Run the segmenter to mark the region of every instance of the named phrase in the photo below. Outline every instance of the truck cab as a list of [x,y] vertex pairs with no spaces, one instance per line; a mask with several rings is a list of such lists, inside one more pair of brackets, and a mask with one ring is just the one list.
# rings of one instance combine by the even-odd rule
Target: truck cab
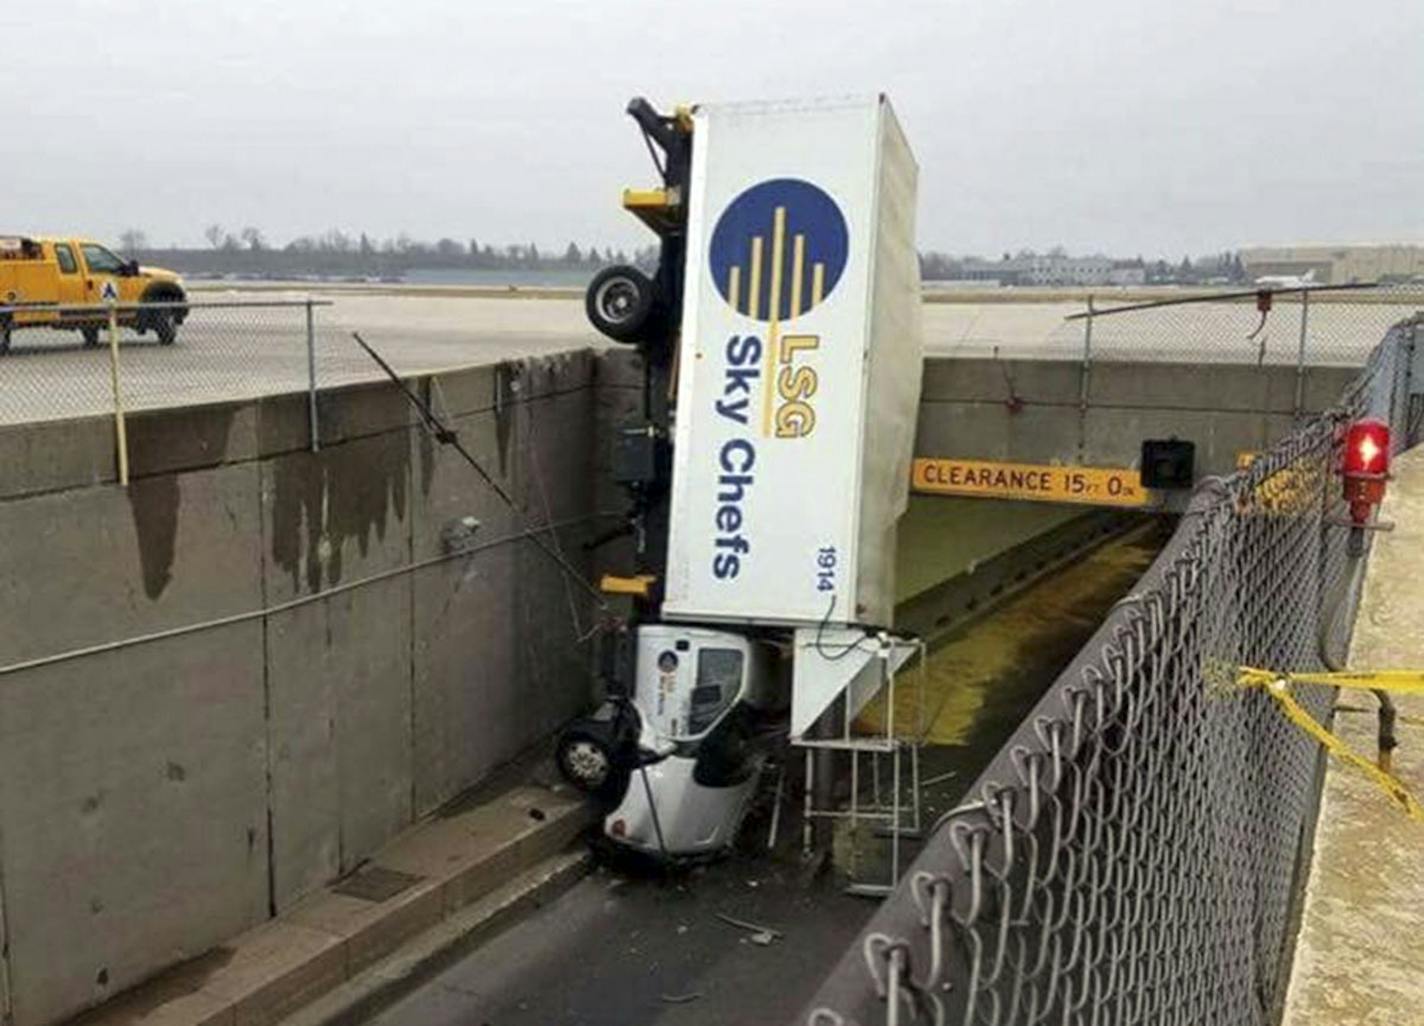
[[0,355],[9,350],[14,331],[27,328],[46,328],[80,332],[86,345],[96,345],[109,319],[105,304],[113,302],[118,325],[143,334],[153,331],[160,345],[175,342],[177,329],[187,316],[186,295],[181,278],[175,272],[126,260],[95,240],[77,237],[54,238],[0,235]]

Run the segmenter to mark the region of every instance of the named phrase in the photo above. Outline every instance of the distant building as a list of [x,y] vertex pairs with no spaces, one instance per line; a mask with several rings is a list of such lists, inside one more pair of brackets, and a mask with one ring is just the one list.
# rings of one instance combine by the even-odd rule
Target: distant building
[[1108,275],[1108,283],[1117,286],[1133,286],[1145,284],[1146,278],[1146,268],[1142,260],[1128,260],[1124,261],[1114,261]]
[[1020,262],[1009,258],[998,261],[992,261],[969,259],[963,261],[959,271],[959,277],[963,280],[976,281],[996,285],[1020,285]]
[[1314,271],[1314,281],[1324,284],[1342,284],[1373,281],[1396,282],[1424,281],[1424,244],[1397,243],[1393,244],[1312,244],[1245,247],[1240,254],[1247,278],[1251,280],[1266,276],[1303,276]]
[[965,279],[1011,285],[1054,286],[1085,286],[1115,284],[1114,274],[1119,272],[1128,279],[1123,284],[1139,283],[1145,279],[1145,273],[1140,264],[1135,264],[1135,279],[1126,265],[1136,262],[1115,261],[1105,256],[1072,257],[1064,255],[1027,255],[1005,258],[997,261],[965,260],[960,273]]

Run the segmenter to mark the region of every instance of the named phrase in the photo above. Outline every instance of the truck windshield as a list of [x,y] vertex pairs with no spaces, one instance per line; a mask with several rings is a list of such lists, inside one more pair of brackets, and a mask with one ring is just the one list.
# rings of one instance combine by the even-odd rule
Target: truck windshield
[[705,648],[698,653],[696,681],[691,695],[687,721],[688,735],[697,736],[707,730],[736,699],[740,693],[743,667],[743,653],[737,649]]
[[83,244],[81,248],[86,262],[91,272],[102,273],[117,273],[124,269],[125,263],[119,257],[100,245],[94,244]]

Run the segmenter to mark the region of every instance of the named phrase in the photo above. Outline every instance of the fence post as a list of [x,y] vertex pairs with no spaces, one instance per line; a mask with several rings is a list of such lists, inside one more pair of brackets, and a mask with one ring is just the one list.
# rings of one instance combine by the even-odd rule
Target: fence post
[[1094,298],[1090,293],[1087,299],[1087,313],[1085,321],[1083,352],[1080,374],[1079,416],[1077,449],[1079,462],[1086,462],[1086,423],[1089,405],[1089,382],[1091,371],[1094,312]]
[[127,445],[125,413],[120,380],[118,340],[117,307],[115,300],[110,300],[107,305],[108,309],[108,329],[112,395],[114,407],[117,466],[119,483],[123,488],[129,485],[129,463]]
[[1411,447],[1419,442],[1419,411],[1424,404],[1424,349],[1421,345],[1420,323],[1411,324],[1408,348],[1405,397],[1405,444]]
[[1301,292],[1302,304],[1296,371],[1295,394],[1293,419],[1298,422],[1303,415],[1305,366],[1308,332],[1309,304],[1309,291]]
[[314,453],[319,451],[319,428],[317,404],[317,385],[314,328],[313,300],[308,296],[305,303],[307,364],[308,372],[308,401],[310,450]]

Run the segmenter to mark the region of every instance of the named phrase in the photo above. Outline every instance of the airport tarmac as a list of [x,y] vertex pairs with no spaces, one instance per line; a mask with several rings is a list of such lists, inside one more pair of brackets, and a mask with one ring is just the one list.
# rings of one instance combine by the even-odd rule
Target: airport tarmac
[[[380,372],[349,337],[358,330],[403,374],[416,374],[609,343],[588,326],[578,293],[510,293],[507,297],[423,289],[343,287],[302,291],[203,288],[194,292],[195,306],[171,348],[121,332],[119,385],[125,407],[132,410],[242,399],[307,389],[306,298],[324,304],[313,308],[317,387],[322,388],[377,378]],[[1250,303],[1198,304],[1094,319],[1092,346],[1094,360],[1166,360],[1188,363],[1295,362],[1300,348],[1300,305],[1281,301],[1255,336],[1246,337],[1261,317]],[[966,296],[923,304],[926,352],[938,356],[999,356],[1023,359],[1082,359],[1085,339],[1084,322],[1065,320],[1085,307],[1075,300],[1015,302]],[[16,331],[12,352],[0,359],[0,424],[68,418],[111,411],[113,398],[107,345],[85,350],[77,333],[32,329]],[[1391,324],[1414,311],[1413,305],[1324,303],[1311,307],[1307,337],[1307,362],[1338,365],[1360,362]]]

